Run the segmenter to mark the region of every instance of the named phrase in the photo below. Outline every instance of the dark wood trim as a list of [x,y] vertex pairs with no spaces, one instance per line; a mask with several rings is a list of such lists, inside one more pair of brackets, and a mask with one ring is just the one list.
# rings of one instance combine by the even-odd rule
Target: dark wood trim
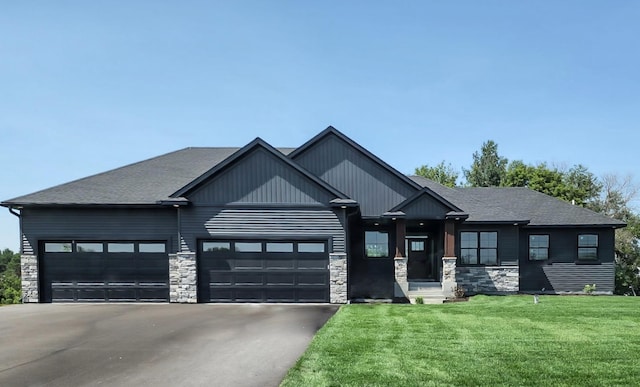
[[396,249],[395,258],[402,258],[406,257],[405,245],[406,231],[406,220],[402,218],[397,218],[396,223]]
[[455,224],[453,220],[445,220],[444,245],[444,257],[455,257]]

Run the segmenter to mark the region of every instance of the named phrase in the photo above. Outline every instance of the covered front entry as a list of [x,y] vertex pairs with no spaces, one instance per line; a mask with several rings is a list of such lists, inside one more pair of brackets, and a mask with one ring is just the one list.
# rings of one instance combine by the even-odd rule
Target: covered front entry
[[324,240],[309,240],[299,241],[284,238],[269,240],[205,240],[199,242],[198,265],[198,302],[329,302],[329,261],[328,242]]
[[437,265],[434,259],[435,257],[435,246],[433,238],[426,236],[416,237],[418,236],[414,236],[406,238],[407,254],[407,279],[410,281],[431,281],[436,279]]
[[169,268],[165,242],[101,242],[58,241],[41,243],[40,270],[40,302],[169,302]]

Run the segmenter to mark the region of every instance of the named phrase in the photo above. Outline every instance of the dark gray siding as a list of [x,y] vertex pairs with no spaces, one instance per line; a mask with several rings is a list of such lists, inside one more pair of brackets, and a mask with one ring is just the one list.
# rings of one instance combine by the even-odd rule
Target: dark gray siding
[[235,203],[269,203],[326,204],[335,197],[311,181],[307,177],[264,149],[258,148],[243,158],[223,172],[188,196],[193,203],[216,205],[221,205]]
[[40,209],[24,208],[22,212],[23,244],[22,248],[25,254],[37,254],[39,240],[142,240],[168,240],[172,251],[176,251],[177,245],[177,225],[176,210],[172,208],[142,209],[75,209],[71,208],[59,209]]
[[[555,292],[580,292],[586,284],[597,284],[597,291],[613,292],[615,277],[614,253],[615,233],[612,228],[589,229],[585,228],[576,229],[564,228],[525,228],[521,230],[520,251],[520,291],[539,292],[543,287],[546,291]],[[597,234],[599,239],[598,248],[598,261],[591,263],[577,260],[578,234]],[[550,235],[549,259],[544,261],[529,261],[528,241],[531,234],[546,234]]]
[[218,237],[240,237],[263,238],[283,236],[316,239],[330,239],[333,244],[329,246],[335,252],[345,252],[345,232],[339,216],[330,209],[325,208],[289,209],[282,208],[262,209],[248,209],[195,206],[181,210],[181,223],[182,247],[183,251],[197,251],[197,240]]
[[402,211],[406,214],[408,219],[444,219],[446,214],[450,209],[427,194],[424,194],[419,197],[408,205],[402,208]]
[[456,239],[456,252],[460,257],[460,231],[494,231],[498,233],[498,258],[499,264],[505,266],[518,265],[519,243],[519,230],[517,226],[500,224],[490,225],[483,225],[467,224],[463,223],[457,228]]
[[331,185],[351,198],[358,201],[363,216],[378,216],[394,207],[414,194],[417,190],[374,161],[335,136],[328,136],[313,147],[298,156],[295,161]]

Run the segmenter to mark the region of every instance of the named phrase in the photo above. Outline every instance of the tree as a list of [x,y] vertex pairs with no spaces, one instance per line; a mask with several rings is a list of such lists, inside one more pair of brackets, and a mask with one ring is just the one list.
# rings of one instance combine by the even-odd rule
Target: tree
[[502,186],[511,187],[527,187],[533,190],[579,205],[584,206],[597,198],[600,193],[602,186],[594,175],[585,167],[579,164],[566,171],[548,167],[546,163],[541,163],[535,166],[526,164],[519,159],[510,163],[507,168],[504,179],[502,181]]
[[423,165],[415,169],[415,174],[432,180],[449,187],[455,187],[459,174],[450,164],[446,164],[442,161],[434,167],[430,167],[426,165]]
[[616,277],[615,275],[616,294],[626,294],[631,288],[636,293],[640,293],[640,216],[631,208],[630,204],[638,193],[638,187],[633,184],[631,175],[621,178],[613,174],[602,177],[602,193],[599,198],[590,203],[589,207],[593,210],[623,221],[627,223],[627,227],[615,230]]
[[9,249],[4,249],[0,254],[0,304],[15,303],[19,303],[21,298],[20,262],[20,255],[15,253]]
[[463,169],[464,174],[468,185],[476,187],[491,187],[500,186],[503,178],[505,177],[508,160],[498,155],[498,146],[493,140],[489,140],[483,144],[480,153],[474,151],[472,165],[470,170]]

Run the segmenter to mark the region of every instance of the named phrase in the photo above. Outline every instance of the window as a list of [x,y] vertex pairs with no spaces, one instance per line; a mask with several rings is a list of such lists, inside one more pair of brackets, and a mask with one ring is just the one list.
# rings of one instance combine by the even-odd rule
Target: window
[[108,243],[108,252],[111,253],[130,253],[134,252],[134,243]]
[[594,234],[579,234],[578,237],[578,260],[597,260],[598,258],[597,249],[598,251],[598,235]]
[[529,260],[547,260],[549,257],[549,235],[529,235]]
[[365,253],[366,257],[389,257],[389,235],[387,232],[373,231],[365,231]]
[[207,252],[230,251],[230,242],[203,242],[203,252]]
[[411,241],[410,247],[411,251],[416,252],[420,252],[425,251],[425,242],[423,241]]
[[80,242],[76,243],[76,251],[79,252],[93,252],[102,253],[104,249],[103,244],[101,243],[83,243]]
[[139,243],[139,252],[142,253],[165,253],[166,251],[165,252],[166,247],[164,243]]
[[262,244],[259,242],[236,242],[235,245],[235,251],[238,252],[261,252],[262,250]]
[[497,232],[461,232],[460,237],[460,241],[461,263],[468,265],[497,265]]
[[299,242],[298,245],[298,252],[305,253],[310,253],[317,252],[321,253],[325,252],[325,244],[320,242]]
[[289,242],[268,242],[266,245],[266,251],[269,252],[293,252],[293,243]]
[[46,253],[63,253],[72,252],[72,243],[70,242],[48,242],[44,244],[44,248]]

